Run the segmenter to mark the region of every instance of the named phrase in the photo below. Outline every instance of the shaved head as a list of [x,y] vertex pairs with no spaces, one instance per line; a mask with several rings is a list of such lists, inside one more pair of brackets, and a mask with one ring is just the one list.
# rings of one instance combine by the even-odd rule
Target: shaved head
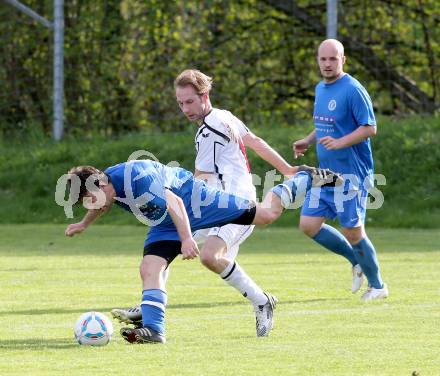
[[335,53],[342,57],[343,55],[344,57],[344,47],[341,42],[335,39],[328,39],[323,41],[320,45],[318,49],[318,57],[321,51],[330,51]]
[[327,39],[322,42],[319,47],[317,53],[317,59],[321,74],[323,78],[326,83],[331,83],[337,80],[345,74],[343,70],[343,65],[345,64],[344,47],[340,41],[333,39]]

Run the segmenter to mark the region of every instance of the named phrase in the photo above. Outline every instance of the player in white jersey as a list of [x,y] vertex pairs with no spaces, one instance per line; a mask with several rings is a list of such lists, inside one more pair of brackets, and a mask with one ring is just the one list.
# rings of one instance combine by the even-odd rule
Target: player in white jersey
[[[186,70],[175,79],[176,98],[181,110],[189,120],[197,123],[198,127],[195,139],[197,154],[195,164],[195,176],[206,180],[212,185],[223,188],[227,192],[249,199],[256,199],[256,191],[252,181],[252,177],[246,153],[246,147],[253,149],[257,154],[285,175],[292,175],[296,172],[296,168],[291,166],[263,140],[255,135],[236,117],[231,112],[211,107],[209,95],[213,80],[198,70]],[[201,262],[210,270],[220,275],[222,279],[237,290],[253,304],[256,315],[256,324],[257,336],[267,336],[273,325],[273,311],[277,299],[270,294],[266,293],[248,276],[235,259],[240,245],[253,232],[253,226],[230,225],[210,229],[205,240],[201,253]]]
[[[224,190],[234,190],[237,195],[243,195],[247,198],[256,198],[256,190],[252,183],[252,178],[244,144],[242,139],[247,139],[251,134],[248,128],[236,117],[229,111],[212,108],[206,116],[201,119],[195,139],[197,154],[195,162],[196,173],[204,172],[214,176],[221,185]],[[290,172],[290,166],[286,164],[286,172]]]
[[[242,122],[228,111],[212,108],[208,114],[201,121],[195,137],[195,143],[197,154],[195,164],[195,176],[206,180],[211,185],[247,199],[256,200],[256,189],[252,182],[252,177],[243,140],[250,132]],[[242,226],[233,224],[199,231],[195,234],[197,242],[206,241],[207,236],[215,236],[221,238],[226,246],[226,258],[231,261],[236,258],[240,244],[251,234],[254,226]],[[218,252],[205,252],[201,259],[203,264],[215,272],[219,272],[212,264],[217,262],[211,258]]]
[[[175,79],[176,99],[181,110],[188,119],[198,125],[195,141],[197,154],[195,162],[195,177],[205,180],[211,185],[244,198],[255,200],[256,196],[246,152],[246,147],[253,149],[258,155],[287,177],[297,173],[297,167],[293,167],[287,162],[263,140],[255,135],[236,117],[230,112],[212,107],[209,96],[212,85],[212,79],[198,70],[185,70]],[[253,304],[256,317],[256,326],[257,336],[267,336],[273,327],[273,313],[277,300],[274,296],[263,291],[245,272],[235,260],[241,243],[252,233],[254,226],[229,224],[221,227],[198,231],[194,237],[197,242],[204,242],[200,257],[203,265],[220,276],[227,283],[236,289]],[[113,316],[125,322],[134,322],[141,311],[135,307],[128,310],[116,309],[112,311]]]

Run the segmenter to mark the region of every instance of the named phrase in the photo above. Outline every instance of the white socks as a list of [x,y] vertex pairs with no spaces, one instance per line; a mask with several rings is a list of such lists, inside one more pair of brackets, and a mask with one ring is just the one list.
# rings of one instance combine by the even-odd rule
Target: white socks
[[242,295],[251,301],[253,305],[264,305],[268,299],[261,289],[244,271],[237,262],[233,261],[220,274],[221,278],[227,282],[231,286],[238,290]]

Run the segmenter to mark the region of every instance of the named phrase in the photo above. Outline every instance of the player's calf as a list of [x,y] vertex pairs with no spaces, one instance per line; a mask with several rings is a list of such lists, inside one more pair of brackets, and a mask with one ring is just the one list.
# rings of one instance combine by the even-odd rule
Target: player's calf
[[313,187],[338,186],[343,183],[343,179],[341,175],[328,169],[324,169],[306,166],[305,164],[298,167],[298,172],[293,177],[274,187],[271,191],[280,198],[283,207],[287,208],[294,203],[297,197],[305,196],[305,193]]
[[295,202],[297,195],[305,195],[306,191],[310,189],[312,185],[312,179],[310,173],[305,171],[301,171],[296,174],[291,178],[284,181],[283,183],[278,185],[271,189],[271,192],[279,198],[281,202],[282,208],[288,208]]

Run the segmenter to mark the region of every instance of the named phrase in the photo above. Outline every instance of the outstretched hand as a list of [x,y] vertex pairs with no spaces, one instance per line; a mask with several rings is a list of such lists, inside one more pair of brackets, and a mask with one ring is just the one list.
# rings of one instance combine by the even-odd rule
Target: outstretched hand
[[86,226],[80,222],[81,223],[77,223],[68,225],[65,231],[65,235],[69,237],[72,237],[76,234],[78,234],[82,232],[86,229]]
[[305,152],[308,150],[309,146],[310,146],[308,141],[304,139],[303,139],[293,142],[292,147],[294,158],[295,159],[297,159],[299,157],[304,156]]

